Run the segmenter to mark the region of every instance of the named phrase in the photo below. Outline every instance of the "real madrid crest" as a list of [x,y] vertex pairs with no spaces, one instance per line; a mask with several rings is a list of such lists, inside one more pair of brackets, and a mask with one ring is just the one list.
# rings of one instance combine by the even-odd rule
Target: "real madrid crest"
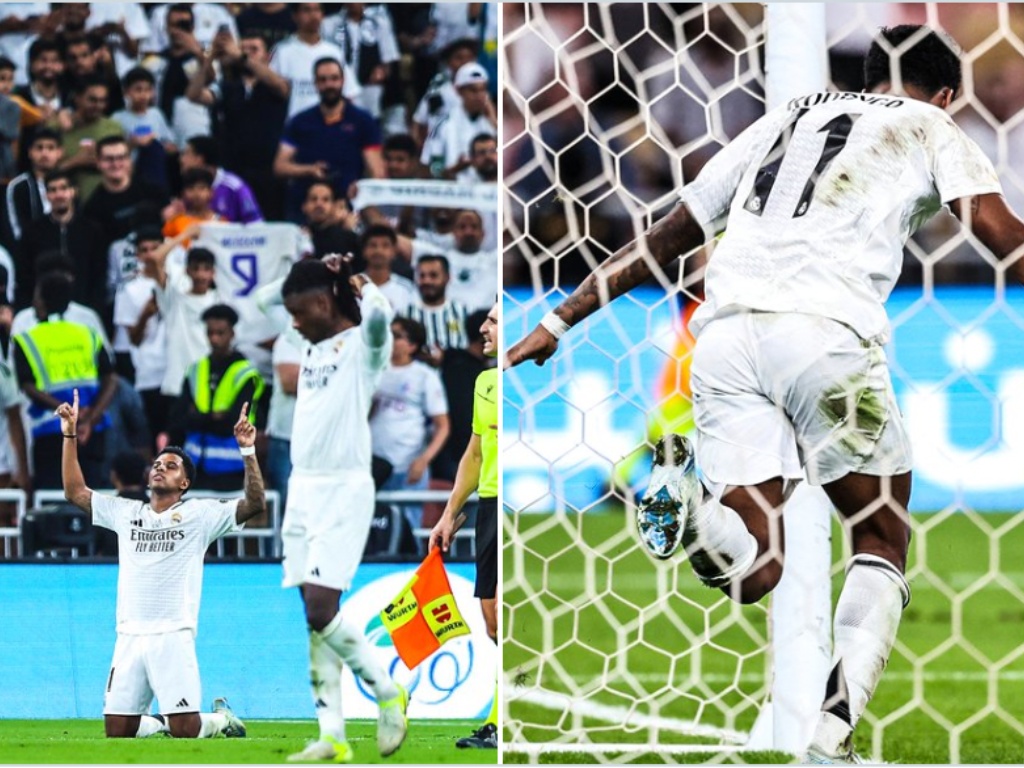
[[176,524],[180,524],[182,521],[182,515],[178,512],[174,512],[171,516],[172,523]]

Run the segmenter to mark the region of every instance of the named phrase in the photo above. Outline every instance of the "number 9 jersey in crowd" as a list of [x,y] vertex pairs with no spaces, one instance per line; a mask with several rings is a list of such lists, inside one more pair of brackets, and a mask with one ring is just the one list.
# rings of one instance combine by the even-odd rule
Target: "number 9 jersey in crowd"
[[813,94],[794,99],[765,115],[715,155],[680,197],[711,239],[727,214],[727,228],[706,270],[706,301],[694,314],[689,327],[695,338],[712,318],[736,308],[809,314],[832,318],[854,329],[862,339],[885,343],[889,324],[883,307],[901,271],[905,240],[946,203],[962,197],[1002,192],[993,164],[942,109],[922,101],[886,94],[837,92]]

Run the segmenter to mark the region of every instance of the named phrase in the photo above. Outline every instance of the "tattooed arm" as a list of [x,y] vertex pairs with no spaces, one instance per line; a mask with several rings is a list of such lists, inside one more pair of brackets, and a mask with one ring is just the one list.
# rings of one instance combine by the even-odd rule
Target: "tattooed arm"
[[[256,428],[248,418],[249,403],[244,403],[239,418],[234,428],[235,436],[244,459],[244,498],[238,501],[235,520],[239,525],[264,512],[266,508],[264,481],[255,453]],[[246,454],[250,449],[252,453]]]
[[[568,326],[574,326],[601,307],[646,281],[654,274],[654,264],[661,269],[679,256],[703,244],[706,239],[704,230],[685,205],[681,204],[652,227],[639,239],[621,249],[595,269],[572,294],[554,310],[554,315]],[[538,325],[528,336],[508,350],[503,367],[508,368],[531,358],[540,366],[557,350],[558,340],[552,332],[542,325]]]
[[1002,194],[989,193],[963,199],[951,201],[950,206],[953,212],[998,259],[1009,262],[1009,270],[1020,282],[1024,283],[1024,235],[1024,222],[1009,206]]

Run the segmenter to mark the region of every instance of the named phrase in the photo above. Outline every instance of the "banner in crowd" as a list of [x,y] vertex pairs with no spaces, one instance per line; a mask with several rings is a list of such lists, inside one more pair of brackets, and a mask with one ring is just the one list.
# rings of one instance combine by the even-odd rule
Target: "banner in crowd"
[[358,191],[352,206],[357,210],[373,206],[396,205],[443,208],[468,208],[483,212],[496,212],[498,205],[498,185],[485,183],[466,184],[453,181],[413,180],[362,180],[358,182]]

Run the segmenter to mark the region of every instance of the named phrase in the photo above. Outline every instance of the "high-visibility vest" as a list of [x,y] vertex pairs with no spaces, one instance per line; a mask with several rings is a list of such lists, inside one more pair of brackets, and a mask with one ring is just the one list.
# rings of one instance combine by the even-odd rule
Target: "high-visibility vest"
[[[36,388],[64,402],[72,402],[74,389],[78,389],[80,408],[92,407],[98,397],[101,385],[96,359],[103,347],[102,340],[95,331],[82,324],[59,319],[42,322],[13,338],[21,349],[32,371]],[[33,436],[58,434],[61,428],[60,420],[51,408],[31,402],[28,411]],[[111,425],[109,416],[105,414],[92,430],[99,433]]]
[[[224,373],[211,396],[210,387],[210,357],[205,357],[190,366],[186,374],[196,409],[199,413],[224,412],[231,408],[241,390],[251,379],[255,384],[255,391],[249,407],[249,422],[255,423],[256,406],[266,386],[257,370],[248,360],[239,360],[231,364]],[[186,435],[184,449],[199,469],[210,475],[220,475],[244,471],[244,460],[240,454],[236,440],[233,435],[223,436],[200,431],[188,431]]]

